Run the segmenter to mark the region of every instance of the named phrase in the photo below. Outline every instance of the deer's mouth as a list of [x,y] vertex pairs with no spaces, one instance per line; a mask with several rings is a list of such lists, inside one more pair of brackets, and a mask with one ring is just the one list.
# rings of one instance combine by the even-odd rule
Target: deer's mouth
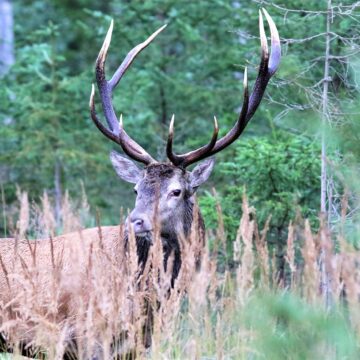
[[147,238],[151,241],[152,230],[141,230],[143,231],[139,231],[135,232],[135,235],[136,237]]

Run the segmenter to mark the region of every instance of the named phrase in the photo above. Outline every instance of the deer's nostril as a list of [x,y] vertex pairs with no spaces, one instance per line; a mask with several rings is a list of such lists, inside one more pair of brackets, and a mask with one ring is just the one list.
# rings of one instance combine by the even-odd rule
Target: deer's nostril
[[143,225],[144,221],[141,219],[136,219],[132,222],[135,227],[141,227]]
[[144,216],[144,214],[133,211],[129,219],[133,228],[133,229],[136,235],[137,234],[149,231],[150,229],[148,225],[146,216]]

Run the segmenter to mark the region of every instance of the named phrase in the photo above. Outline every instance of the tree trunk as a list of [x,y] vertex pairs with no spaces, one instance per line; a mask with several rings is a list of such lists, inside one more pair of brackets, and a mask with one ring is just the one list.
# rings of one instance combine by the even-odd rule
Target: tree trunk
[[[326,206],[327,202],[327,188],[328,182],[326,158],[326,128],[329,123],[328,97],[329,83],[331,79],[329,75],[330,59],[330,40],[331,42],[330,26],[332,15],[332,4],[331,0],[328,0],[327,5],[326,32],[325,39],[326,43],[325,48],[324,73],[323,84],[322,107],[322,127],[321,150],[321,205],[320,209],[324,224],[323,226],[328,227],[329,225],[327,215],[328,211]],[[329,307],[331,302],[331,281],[328,270],[326,266],[328,262],[326,258],[328,256],[327,252],[331,247],[322,243],[319,262],[321,277],[320,287],[326,306]]]
[[323,89],[322,104],[322,129],[321,152],[321,211],[325,216],[327,212],[326,206],[327,196],[327,177],[326,154],[326,127],[328,123],[329,119],[328,108],[328,92],[329,82],[332,80],[329,78],[330,46],[330,32],[331,10],[331,0],[328,0],[327,12],[326,38],[325,58],[324,69]]
[[54,171],[54,175],[55,205],[55,214],[56,226],[60,228],[61,222],[61,206],[62,200],[61,179],[61,165],[60,161],[57,157],[55,161]]
[[12,5],[11,1],[5,0],[0,0],[0,76],[5,74],[9,68],[14,62],[14,43],[13,22],[13,18]]

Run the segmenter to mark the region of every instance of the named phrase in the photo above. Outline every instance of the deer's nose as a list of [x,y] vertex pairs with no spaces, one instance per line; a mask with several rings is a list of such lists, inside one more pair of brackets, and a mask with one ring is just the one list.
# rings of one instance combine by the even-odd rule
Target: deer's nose
[[144,222],[142,219],[134,219],[136,220],[132,220],[132,224],[134,227],[135,228],[141,228],[143,226]]
[[130,216],[130,221],[135,233],[143,232],[145,229],[144,223],[145,223],[144,219],[142,216],[135,212],[133,212]]

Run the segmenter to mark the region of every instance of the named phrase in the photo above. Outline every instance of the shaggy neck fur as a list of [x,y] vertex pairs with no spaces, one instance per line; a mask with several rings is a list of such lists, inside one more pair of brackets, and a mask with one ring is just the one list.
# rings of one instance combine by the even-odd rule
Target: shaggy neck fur
[[[179,235],[175,231],[171,233],[161,233],[161,239],[163,247],[164,261],[164,268],[166,272],[168,259],[173,252],[174,254],[174,259],[171,283],[173,287],[174,282],[178,275],[181,265],[181,252],[179,240]],[[137,253],[138,261],[142,268],[145,266],[149,254],[149,250],[152,243],[151,234],[145,237],[136,237]],[[193,219],[193,213],[194,205],[192,199],[188,197],[185,201],[184,218],[182,219],[183,227],[183,235],[187,238],[190,234]],[[198,230],[203,242],[204,224],[200,211],[198,211]],[[125,244],[127,244],[128,236],[126,233],[125,238]]]

